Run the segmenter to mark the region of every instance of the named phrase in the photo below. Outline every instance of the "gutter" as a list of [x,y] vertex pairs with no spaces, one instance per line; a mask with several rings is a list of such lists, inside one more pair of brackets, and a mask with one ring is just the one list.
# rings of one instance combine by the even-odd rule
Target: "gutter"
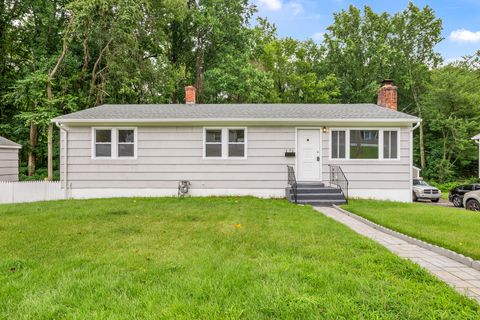
[[65,162],[64,166],[65,166],[64,170],[65,174],[64,176],[65,186],[65,199],[68,199],[68,193],[69,189],[68,184],[68,134],[69,132],[66,127],[59,123],[60,122],[55,122],[55,124],[60,130],[65,132]]
[[385,119],[370,119],[360,118],[330,119],[322,118],[318,119],[280,118],[216,118],[199,118],[189,119],[187,118],[153,119],[90,119],[53,119],[54,123],[93,124],[103,123],[107,124],[114,123],[159,124],[178,124],[193,123],[200,124],[237,122],[240,123],[272,123],[290,125],[297,124],[321,123],[326,125],[333,124],[339,124],[356,122],[359,123],[392,123],[411,124],[415,123],[419,124],[421,120],[417,118],[411,119],[397,119],[393,118]]

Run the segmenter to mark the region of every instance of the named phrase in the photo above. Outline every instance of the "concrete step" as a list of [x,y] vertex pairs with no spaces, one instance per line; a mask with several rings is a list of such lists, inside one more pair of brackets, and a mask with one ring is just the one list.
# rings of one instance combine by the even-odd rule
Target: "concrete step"
[[297,182],[297,188],[321,188],[325,187],[325,184],[320,182]]
[[[297,200],[343,200],[345,199],[343,194],[341,193],[337,193],[339,194],[298,194],[297,196]],[[293,195],[291,195],[290,199],[293,199]]]
[[332,206],[333,204],[338,205],[346,204],[346,200],[344,199],[342,200],[299,200],[298,199],[297,204],[307,205],[318,206]]
[[[341,194],[342,192],[341,190],[336,188],[325,187],[323,188],[316,188],[318,189],[312,188],[297,188],[297,194]],[[287,188],[287,194],[288,192],[293,194],[293,190],[291,188]]]

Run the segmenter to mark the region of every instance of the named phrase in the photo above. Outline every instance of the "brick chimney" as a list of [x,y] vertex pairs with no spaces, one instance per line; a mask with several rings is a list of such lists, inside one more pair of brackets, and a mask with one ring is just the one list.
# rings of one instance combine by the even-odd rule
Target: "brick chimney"
[[195,104],[196,102],[196,88],[193,86],[189,86],[185,87],[185,103],[188,104]]
[[382,85],[378,92],[378,97],[377,104],[380,106],[388,108],[392,110],[397,110],[397,88],[394,84],[393,80],[391,80],[387,79],[387,80],[382,81]]

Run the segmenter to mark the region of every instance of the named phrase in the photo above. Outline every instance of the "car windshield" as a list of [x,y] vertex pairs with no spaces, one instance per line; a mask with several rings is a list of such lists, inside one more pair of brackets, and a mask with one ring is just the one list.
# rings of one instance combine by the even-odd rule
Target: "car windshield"
[[418,179],[414,179],[413,181],[413,185],[416,186],[429,186],[425,181]]

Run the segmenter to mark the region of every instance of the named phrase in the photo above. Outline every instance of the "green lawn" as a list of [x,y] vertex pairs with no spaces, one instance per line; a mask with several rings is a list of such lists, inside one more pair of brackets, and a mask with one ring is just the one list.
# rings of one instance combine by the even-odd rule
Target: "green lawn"
[[71,201],[0,206],[0,319],[397,319],[479,319],[480,306],[439,281],[415,264],[399,259],[382,247],[307,207],[296,206],[283,200],[262,200],[251,198],[156,198]]
[[480,260],[480,213],[453,208],[444,207],[418,203],[402,203],[382,201],[364,200],[351,200],[348,205],[341,206],[349,211],[357,214],[379,224],[400,232],[425,241],[434,244],[447,248],[475,259]]

